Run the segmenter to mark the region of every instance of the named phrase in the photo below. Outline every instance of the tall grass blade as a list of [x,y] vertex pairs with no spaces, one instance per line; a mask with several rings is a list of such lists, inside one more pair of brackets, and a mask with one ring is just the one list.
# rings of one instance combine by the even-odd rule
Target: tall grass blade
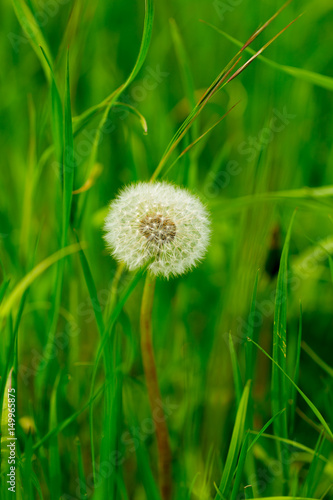
[[231,495],[230,500],[236,500],[238,497],[239,492],[243,473],[244,469],[245,461],[249,450],[248,447],[249,433],[247,433],[243,442],[237,466],[235,478]]
[[52,65],[43,47],[41,45],[40,48],[49,68],[50,72],[51,88],[51,103],[52,117],[51,122],[54,142],[54,146],[59,167],[59,176],[62,182],[63,177],[62,166],[63,155],[64,145],[64,132],[63,113],[63,109],[60,95],[56,81]]
[[[51,499],[54,500],[58,500],[61,495],[61,480],[62,476],[61,471],[60,458],[58,444],[58,439],[57,434],[50,438],[49,449],[49,461],[48,459],[50,481]],[[59,372],[56,379],[54,386],[52,390],[50,402],[50,408],[49,429],[51,430],[56,427],[58,423],[57,414],[57,396],[58,388],[60,381],[61,377],[61,373]]]
[[269,358],[272,362],[281,372],[286,378],[294,387],[311,409],[318,419],[329,436],[333,439],[333,433],[324,418],[316,407],[306,395],[294,382],[289,376],[277,363],[261,346],[252,340],[249,339],[265,356]]
[[[294,211],[287,233],[280,261],[280,266],[277,280],[275,306],[273,336],[273,358],[276,363],[272,367],[271,396],[272,412],[275,414],[285,407],[286,402],[288,399],[288,393],[285,378],[277,367],[278,365],[285,373],[286,369],[287,343],[287,297],[288,291],[287,287],[288,279],[288,256],[291,231],[295,215]],[[284,412],[280,418],[276,419],[273,424],[275,434],[288,439],[287,420],[287,416]],[[289,470],[285,462],[281,460],[284,465],[284,478],[287,479]],[[279,454],[281,452],[280,445],[278,447]]]
[[239,406],[243,391],[243,384],[242,380],[241,373],[234,346],[231,333],[229,333],[229,347],[231,358],[233,374],[236,394],[237,406],[238,408]]
[[237,411],[235,423],[233,430],[228,452],[220,484],[218,489],[218,493],[215,497],[215,500],[218,500],[219,496],[227,498],[230,492],[232,480],[234,472],[243,440],[248,401],[250,389],[250,381],[245,386],[239,406]]
[[[300,301],[300,308],[299,327],[297,343],[296,350],[296,354],[295,367],[293,377],[294,382],[298,385],[300,366],[301,349],[302,335],[302,305]],[[290,412],[290,433],[292,434],[295,427],[295,423],[296,401],[296,390],[294,386],[290,386],[290,398],[291,403]]]
[[[247,333],[249,338],[252,339],[254,338],[254,316],[256,308],[256,303],[257,291],[259,276],[259,269],[257,270],[253,291],[251,304],[249,318],[248,317]],[[255,360],[253,347],[251,343],[247,342],[245,346],[246,375],[245,376],[246,381],[253,379],[254,375],[255,365]]]

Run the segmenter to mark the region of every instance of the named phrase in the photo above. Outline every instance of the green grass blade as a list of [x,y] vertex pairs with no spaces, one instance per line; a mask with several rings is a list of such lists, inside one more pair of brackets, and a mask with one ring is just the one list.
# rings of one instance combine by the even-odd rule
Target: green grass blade
[[229,62],[206,91],[203,96],[189,114],[170,141],[162,157],[151,178],[153,182],[160,174],[166,163],[177,146],[186,133],[190,128],[210,99],[229,82],[237,76],[277,38],[294,22],[290,23],[267,43],[257,52],[240,68],[231,75],[233,70],[241,59],[241,54],[247,46],[253,42],[259,35],[281,12],[290,2],[288,1],[285,5],[280,8],[266,23],[253,34],[238,52]]
[[[237,103],[231,107],[220,119],[211,126],[203,133],[198,137],[181,152],[167,169],[166,169],[161,177],[164,178],[178,161],[186,154],[195,146],[201,141],[220,123],[232,110],[239,103]],[[196,123],[195,121],[194,124]]]
[[64,132],[63,115],[63,111],[61,99],[59,91],[57,86],[55,77],[53,69],[49,59],[46,54],[44,48],[41,46],[40,48],[50,70],[51,88],[51,102],[52,118],[51,122],[54,142],[54,147],[56,152],[56,156],[59,164],[59,173],[61,180],[63,175],[62,170],[62,163],[64,144],[64,140],[63,136]]
[[100,103],[87,110],[79,116],[75,117],[74,121],[75,125],[75,133],[77,133],[100,111],[105,110],[97,130],[93,148],[91,164],[93,164],[96,154],[96,150],[100,136],[100,132],[106,120],[110,110],[119,96],[122,94],[134,79],[140,70],[146,58],[150,44],[152,32],[154,15],[154,4],[153,0],[145,0],[145,15],[142,39],[137,59],[130,74],[124,83],[119,88],[114,91],[105,99]]
[[77,437],[76,442],[78,461],[78,470],[80,482],[80,500],[85,500],[87,497],[87,493],[86,480],[84,470],[83,458],[82,454],[81,445],[79,438],[78,439]]
[[[249,339],[253,339],[254,333],[254,317],[256,306],[257,289],[258,285],[259,275],[259,269],[256,274],[252,297],[250,312],[248,322],[248,328],[247,330]],[[253,379],[254,375],[254,370],[255,360],[253,347],[251,343],[247,342],[245,345],[246,372],[246,381]]]
[[[288,445],[294,447],[307,453],[313,456],[315,455],[315,450],[306,446],[305,445],[293,440],[289,439],[279,438],[281,437],[265,433],[261,433],[261,436],[265,438],[277,441],[279,441]],[[319,455],[319,458],[324,462],[329,465],[333,468],[333,463],[331,462],[325,457],[323,455]],[[252,434],[256,435],[259,434],[255,431],[248,431]]]
[[[174,19],[170,19],[170,25],[173,42],[181,74],[184,92],[189,104],[189,108],[193,109],[196,104],[195,89],[194,82],[190,66],[190,62],[180,33],[177,25]],[[199,134],[199,122],[197,119],[193,124],[190,134],[192,144],[186,148],[186,150],[178,157],[176,161],[188,151],[191,150],[191,156],[188,177],[188,185],[193,188],[196,184],[198,179],[198,172],[197,153],[192,148],[197,142],[207,134],[203,134],[200,139],[198,138]],[[172,169],[174,164],[168,168]]]
[[[138,469],[147,498],[154,500],[161,500],[160,494],[151,470],[148,452],[147,452],[144,440],[138,439],[136,435],[132,435],[135,445],[135,451],[137,459]],[[128,428],[132,430],[140,429],[140,423],[137,418],[130,387],[126,383],[124,386],[124,401],[126,420],[128,423]]]
[[86,409],[90,407],[90,406],[103,392],[105,388],[103,384],[96,392],[88,401],[83,407],[74,413],[69,417],[60,423],[54,428],[52,429],[45,435],[35,443],[33,447],[33,451],[36,451],[42,446],[50,439],[55,436],[67,427],[77,419]]
[[72,197],[75,167],[74,150],[74,144],[72,126],[72,119],[71,106],[70,89],[69,66],[69,52],[67,52],[66,78],[65,97],[64,122],[64,135],[65,139],[64,144],[64,157],[63,180],[63,217],[62,221],[63,225],[62,230],[62,246],[65,246],[67,241],[67,236],[70,220]]
[[229,333],[229,346],[231,358],[233,373],[235,388],[236,393],[237,407],[239,406],[243,391],[243,384],[240,369],[235,350],[233,342],[231,333]]
[[[301,346],[302,338],[302,305],[300,301],[300,308],[299,327],[297,343],[296,352],[295,368],[294,371],[293,379],[296,384],[298,384],[300,367]],[[295,424],[296,400],[296,390],[294,386],[291,386],[290,391],[290,399],[291,403],[290,414],[290,428],[292,434]]]
[[179,66],[182,74],[183,84],[186,96],[192,109],[194,106],[195,108],[196,103],[195,94],[195,88],[192,73],[190,67],[190,63],[177,25],[174,19],[170,19],[171,33],[177,57]]
[[332,447],[331,443],[330,443],[324,439],[322,433],[318,438],[315,450],[315,453],[306,477],[303,487],[302,493],[305,496],[312,496],[314,495],[318,485],[318,479],[323,475],[325,464],[319,457],[326,454],[329,455]]
[[[103,107],[102,109],[98,105],[94,111],[87,114],[87,116],[81,118],[81,115],[72,118],[73,126],[73,133],[74,137],[80,133],[97,115],[103,111]],[[148,126],[147,122],[145,118],[139,110],[130,104],[118,101],[115,101],[111,107],[116,107],[123,108],[127,111],[135,116],[139,121],[145,136],[148,132]]]
[[228,497],[235,468],[243,440],[245,423],[250,389],[250,382],[247,382],[243,392],[241,400],[237,411],[235,423],[229,447],[228,453],[217,495],[215,496],[215,500],[218,500],[219,496]]
[[[274,319],[273,338],[273,358],[277,364],[272,364],[271,397],[272,411],[275,415],[284,407],[288,398],[288,393],[286,385],[286,380],[277,367],[278,365],[285,373],[286,369],[287,343],[287,306],[288,260],[289,246],[292,227],[295,215],[294,211],[287,233],[280,261],[280,266],[277,281]],[[280,418],[274,420],[273,426],[275,434],[288,439],[287,420],[287,414],[283,413]],[[283,461],[284,479],[287,480],[289,471],[287,465]],[[281,449],[278,444],[278,453],[281,454]]]
[[331,367],[318,356],[310,347],[307,343],[303,341],[301,345],[302,349],[306,352],[317,365],[331,377],[333,377],[333,368]]
[[[84,252],[81,247],[79,252],[79,256],[85,280],[94,312],[99,333],[102,337],[104,330],[104,322],[103,317],[102,310],[98,296],[96,287],[91,271],[88,261]],[[80,242],[77,234],[75,231],[75,235],[79,244]]]
[[[326,89],[333,91],[333,78],[328,76],[300,68],[284,65],[283,65],[271,60],[264,56],[259,55],[258,59],[269,66],[277,70],[287,74],[295,78]],[[204,22],[235,45],[241,48],[244,44],[238,40],[212,24],[207,22]],[[254,56],[255,52],[256,51],[246,46],[245,51]]]
[[261,436],[262,435],[263,435],[265,431],[274,421],[277,418],[286,410],[284,409],[283,409],[275,415],[270,419],[268,421],[256,435],[256,436],[251,443],[248,449],[249,452],[256,443]]
[[[61,495],[61,479],[62,475],[61,473],[60,458],[58,444],[58,437],[59,436],[55,435],[51,437],[49,445],[49,458],[48,462],[49,466],[50,486],[51,494],[51,500],[57,500]],[[58,423],[57,414],[57,396],[58,388],[60,381],[61,377],[61,373],[59,372],[52,390],[50,402],[50,408],[49,429],[51,430],[56,427]]]
[[248,485],[244,487],[244,489],[245,499],[248,500],[248,499],[250,500],[254,499],[253,489],[252,485]]
[[0,303],[1,303],[5,295],[10,283],[10,278],[7,278],[1,283],[0,288]]
[[333,439],[333,433],[324,418],[316,407],[300,388],[299,388],[289,376],[276,362],[261,346],[252,340],[249,339],[263,354],[271,360],[274,365],[278,368],[294,387],[311,409],[318,419],[329,436]]
[[78,252],[82,248],[84,248],[85,244],[74,244],[61,249],[50,256],[40,263],[23,278],[15,287],[10,294],[7,299],[3,301],[2,305],[0,307],[0,318],[6,317],[19,299],[32,283],[44,272],[51,266],[55,263],[71,254]]
[[[90,391],[90,400],[94,392],[95,383],[100,360],[104,352],[104,350],[108,342],[115,323],[120,315],[121,311],[129,297],[139,282],[150,263],[148,263],[145,267],[135,274],[116,306],[111,312],[106,328],[104,330],[97,353],[95,358],[92,376],[92,379]],[[93,425],[93,404],[90,407],[90,431],[91,447],[93,470],[95,477],[95,457],[93,433],[94,426]]]
[[47,79],[50,80],[50,75],[49,66],[45,60],[42,56],[39,48],[40,46],[44,47],[45,52],[49,61],[52,61],[51,54],[46,41],[42,32],[39,27],[39,25],[28,6],[24,0],[11,0],[18,20],[23,30],[27,35],[28,40],[40,61]]
[[243,473],[245,462],[249,449],[248,447],[249,433],[247,433],[243,442],[240,454],[238,463],[233,487],[231,495],[230,500],[236,500],[238,497],[239,492]]

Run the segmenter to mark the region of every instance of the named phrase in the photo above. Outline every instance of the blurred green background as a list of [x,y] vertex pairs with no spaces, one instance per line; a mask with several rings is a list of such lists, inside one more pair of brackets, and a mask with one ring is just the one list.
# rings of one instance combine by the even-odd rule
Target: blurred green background
[[[291,234],[288,283],[287,370],[294,378],[301,300],[303,309],[301,358],[298,384],[329,423],[332,419],[332,306],[333,294],[330,256],[333,250],[332,221],[333,171],[332,125],[333,55],[333,12],[331,0],[293,1],[252,45],[257,50],[298,15],[304,14],[266,50],[264,56],[282,66],[274,67],[258,59],[210,101],[177,150],[178,154],[240,100],[228,116],[170,170],[165,178],[196,192],[211,212],[213,235],[207,258],[193,273],[168,281],[158,279],[154,307],[154,343],[162,396],[170,407],[168,423],[173,454],[174,499],[213,499],[223,471],[238,404],[229,347],[229,331],[233,336],[242,379],[245,383],[245,347],[253,286],[259,268],[255,333],[260,345],[271,354],[276,281],[282,247],[293,212],[297,208]],[[33,267],[61,248],[61,175],[54,147],[50,86],[40,63],[43,56],[34,50],[15,13],[28,12],[37,20],[54,62],[55,77],[62,103],[65,97],[66,53],[69,46],[70,88],[73,118],[99,103],[127,79],[138,55],[142,34],[145,8],[144,1],[112,2],[15,0],[1,4],[1,56],[0,149],[2,154],[0,211],[1,297],[6,297]],[[124,184],[150,179],[171,138],[197,101],[236,52],[237,47],[201,19],[243,42],[283,5],[277,1],[237,1],[161,0],[156,2],[152,39],[146,59],[137,77],[117,100],[136,109],[147,121],[147,135],[134,111],[123,105],[111,108],[94,163],[90,163],[91,148],[101,114],[89,121],[75,138],[74,190],[88,189],[73,195],[71,223],[81,241],[87,242],[86,255],[103,310],[116,272],[116,262],[107,254],[101,233],[108,203]],[[94,312],[78,254],[67,257],[58,312],[54,317],[58,267],[57,263],[34,280],[22,300],[14,301],[9,315],[1,320],[1,383],[4,391],[12,361],[17,374],[18,498],[91,498],[93,493],[89,409],[75,415],[89,400],[92,372],[99,341]],[[155,435],[143,430],[136,453],[128,431],[142,426],[149,414],[139,347],[139,310],[143,284],[142,279],[125,305],[113,330],[114,402],[112,409],[113,440],[124,458],[96,491],[96,498],[134,499],[157,498]],[[251,483],[255,499],[284,494],[315,498],[333,498],[329,490],[333,475],[331,439],[326,435],[320,452],[324,458],[311,466],[314,454],[289,445],[290,475],[285,486],[282,472],[274,468],[278,455],[274,439],[260,437],[245,468],[239,491]],[[252,375],[251,410],[255,432],[271,418],[271,362],[259,352]],[[314,450],[322,428],[305,402],[298,396],[294,418],[290,418],[289,439]],[[105,435],[104,396],[95,401],[93,432],[97,465]],[[52,323],[58,339],[46,363],[44,354]],[[73,415],[71,422],[35,449],[31,448],[51,430]],[[2,449],[2,491],[4,500],[8,495],[4,482],[6,452]],[[131,277],[126,271],[120,278],[119,288],[122,293]],[[78,478],[88,483],[87,496],[78,489]],[[18,332],[18,355],[13,347],[15,326]],[[98,370],[97,387],[104,383],[103,369]],[[292,76],[282,65],[302,69]],[[77,241],[72,231],[68,232],[68,244]]]

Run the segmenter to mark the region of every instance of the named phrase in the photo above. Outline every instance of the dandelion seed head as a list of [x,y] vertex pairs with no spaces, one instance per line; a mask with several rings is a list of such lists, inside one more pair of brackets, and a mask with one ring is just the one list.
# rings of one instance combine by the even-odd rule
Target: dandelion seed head
[[206,253],[210,234],[210,223],[207,211],[199,199],[185,189],[170,184],[166,182],[132,184],[127,187],[111,202],[104,226],[105,233],[104,237],[113,256],[119,261],[123,261],[131,271],[141,267],[152,259],[149,269],[153,274],[166,276],[184,274],[199,263]]

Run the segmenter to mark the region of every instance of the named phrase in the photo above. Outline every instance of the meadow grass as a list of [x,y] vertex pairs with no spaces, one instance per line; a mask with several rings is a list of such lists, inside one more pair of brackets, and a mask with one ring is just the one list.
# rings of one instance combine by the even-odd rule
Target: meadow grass
[[[157,279],[152,320],[154,347],[163,407],[172,451],[172,488],[174,500],[215,499],[333,499],[332,419],[333,415],[332,376],[333,223],[332,74],[333,14],[331,0],[294,0],[281,9],[281,2],[175,0],[114,2],[12,0],[0,6],[1,28],[0,54],[1,58],[0,146],[2,153],[0,212],[0,317],[1,499],[40,499],[159,500],[156,441],[143,370],[139,336],[140,308],[146,268],[131,273],[109,256],[101,234],[108,204],[121,187],[132,182],[163,179],[188,188],[202,199],[211,214],[212,238],[207,258],[193,272],[171,280]],[[7,395],[15,393],[15,493],[8,490],[11,418]]]

